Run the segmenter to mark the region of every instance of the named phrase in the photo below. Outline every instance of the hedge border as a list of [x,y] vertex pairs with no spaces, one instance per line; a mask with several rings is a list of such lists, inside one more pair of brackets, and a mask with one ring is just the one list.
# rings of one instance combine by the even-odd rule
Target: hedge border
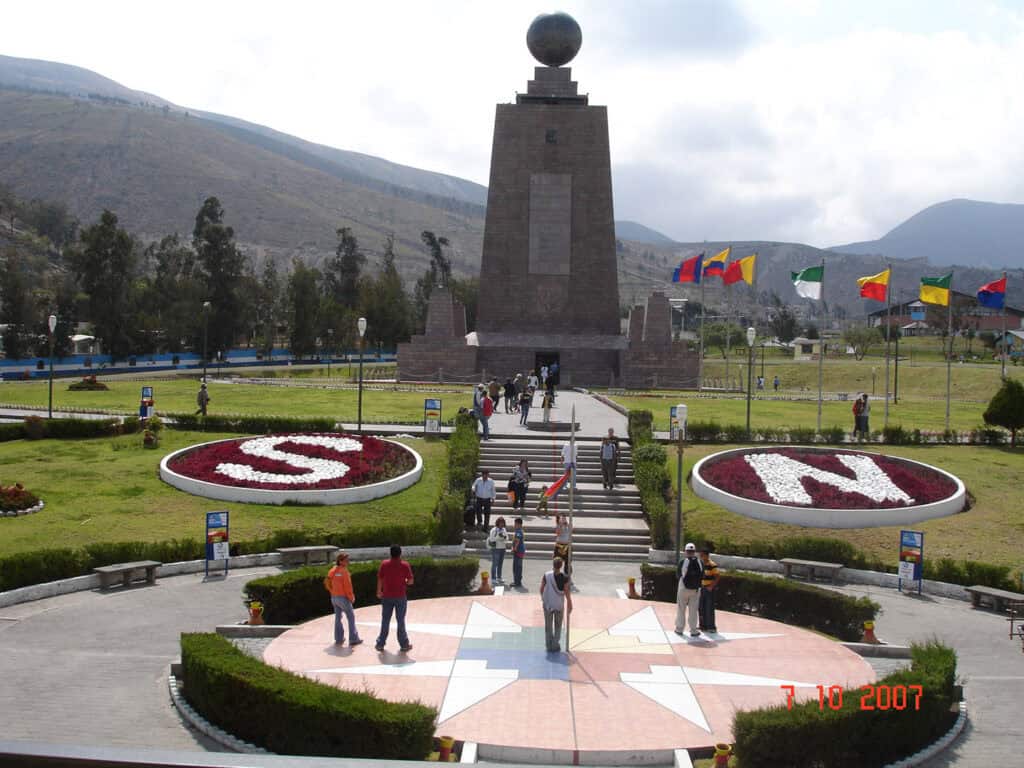
[[319,683],[266,664],[245,654],[218,634],[183,633],[181,637],[182,664],[185,699],[204,717],[242,739],[274,752],[283,754],[421,760],[431,751],[437,710],[420,704],[387,702],[365,693],[349,691]]

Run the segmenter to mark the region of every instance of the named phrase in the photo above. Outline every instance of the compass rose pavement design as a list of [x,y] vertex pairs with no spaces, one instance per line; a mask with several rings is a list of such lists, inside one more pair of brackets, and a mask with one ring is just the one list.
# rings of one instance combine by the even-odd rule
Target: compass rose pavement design
[[438,732],[485,746],[579,752],[661,751],[730,741],[733,712],[786,703],[782,685],[794,685],[798,700],[817,697],[817,685],[859,686],[874,681],[874,671],[862,658],[837,643],[807,631],[764,619],[718,611],[718,632],[694,638],[674,634],[675,604],[598,597],[574,597],[569,653],[544,652],[544,618],[538,595],[442,598],[410,601],[407,626],[414,649],[407,654],[398,653],[394,624],[385,653],[372,649],[379,628],[380,606],[356,609],[363,645],[353,649],[332,644],[333,616],[322,617],[285,632],[266,648],[264,660],[321,682],[394,700],[417,700],[438,709]]

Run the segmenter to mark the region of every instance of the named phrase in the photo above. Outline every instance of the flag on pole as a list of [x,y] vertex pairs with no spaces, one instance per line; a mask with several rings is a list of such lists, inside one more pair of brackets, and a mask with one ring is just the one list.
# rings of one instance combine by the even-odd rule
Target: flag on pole
[[703,259],[704,255],[703,252],[695,256],[681,262],[679,266],[674,269],[672,282],[677,283],[693,283],[698,284],[701,282]]
[[979,288],[977,294],[977,301],[983,306],[996,309],[1001,309],[1004,307],[1006,288],[1006,283],[1007,277],[1002,278],[984,285]]
[[731,246],[704,260],[703,271],[704,277],[715,276],[723,276],[726,268],[726,263],[731,252]]
[[757,253],[730,263],[723,274],[723,284],[730,285],[742,280],[751,286],[754,281]]
[[936,278],[921,278],[920,295],[920,299],[922,302],[944,306],[949,306],[950,288],[952,277],[952,272],[944,276]]
[[877,274],[856,279],[860,289],[861,297],[883,302],[887,300],[887,291],[891,274],[891,269],[887,269]]
[[791,272],[791,278],[798,296],[815,300],[820,300],[822,293],[822,285],[824,268],[821,265],[807,268],[799,272]]
[[556,498],[566,485],[571,473],[571,469],[567,471],[543,492],[544,499],[550,500]]

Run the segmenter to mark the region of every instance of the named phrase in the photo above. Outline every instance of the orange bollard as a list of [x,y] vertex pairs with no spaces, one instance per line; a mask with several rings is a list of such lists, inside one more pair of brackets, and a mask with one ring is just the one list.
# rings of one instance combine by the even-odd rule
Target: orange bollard
[[861,642],[871,644],[881,644],[881,643],[874,634],[874,621],[866,621],[863,623],[864,633]]
[[476,594],[487,595],[493,594],[493,589],[489,582],[489,572],[481,572],[481,582]]
[[629,599],[640,599],[641,596],[636,592],[635,582],[636,582],[634,577],[629,577],[628,580],[628,595],[627,595]]
[[718,743],[715,745],[714,758],[714,764],[715,768],[728,768],[730,758],[732,754],[731,745],[724,743]]

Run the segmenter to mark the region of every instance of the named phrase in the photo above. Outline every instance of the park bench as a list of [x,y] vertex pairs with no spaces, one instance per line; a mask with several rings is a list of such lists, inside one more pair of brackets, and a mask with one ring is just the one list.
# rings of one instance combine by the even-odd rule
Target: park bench
[[792,577],[792,570],[795,567],[806,573],[809,581],[814,579],[816,575],[821,572],[827,572],[830,580],[834,585],[839,570],[843,568],[843,564],[832,563],[789,558],[784,558],[779,560],[784,569],[784,575],[787,579]]
[[129,586],[135,573],[139,571],[145,571],[145,580],[150,584],[154,584],[156,580],[156,571],[162,564],[161,562],[148,560],[95,567],[93,571],[99,575],[101,589],[107,589],[120,578],[124,588]]
[[1024,603],[1024,595],[995,588],[979,585],[964,588],[971,596],[973,607],[980,607],[984,598],[986,602],[991,602],[993,609],[997,612],[1004,612],[1010,603]]
[[297,562],[301,559],[304,565],[310,565],[314,557],[318,562],[322,560],[329,563],[334,555],[341,548],[331,545],[310,545],[306,546],[276,548],[276,552],[282,555],[282,560],[291,563]]

